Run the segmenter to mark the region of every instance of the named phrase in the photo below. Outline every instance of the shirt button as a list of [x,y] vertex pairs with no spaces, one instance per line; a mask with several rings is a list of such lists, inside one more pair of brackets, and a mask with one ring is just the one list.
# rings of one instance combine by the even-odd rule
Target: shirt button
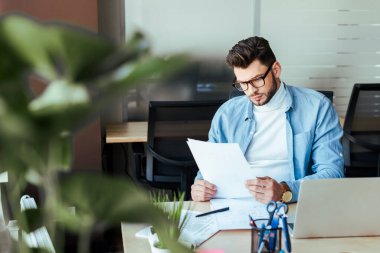
[[253,132],[251,130],[250,135],[253,135]]

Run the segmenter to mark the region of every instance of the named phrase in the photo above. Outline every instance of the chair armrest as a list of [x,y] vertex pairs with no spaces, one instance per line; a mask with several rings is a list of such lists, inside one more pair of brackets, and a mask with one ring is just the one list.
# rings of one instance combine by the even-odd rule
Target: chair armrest
[[175,160],[164,156],[154,151],[150,146],[151,145],[147,145],[147,152],[149,152],[153,157],[161,162],[178,166],[187,167],[195,166],[196,164],[194,160],[180,161],[182,160]]
[[378,145],[361,140],[358,139],[349,134],[345,133],[344,134],[344,138],[345,138],[351,142],[355,144],[363,147],[372,151],[376,152],[380,152],[380,145]]

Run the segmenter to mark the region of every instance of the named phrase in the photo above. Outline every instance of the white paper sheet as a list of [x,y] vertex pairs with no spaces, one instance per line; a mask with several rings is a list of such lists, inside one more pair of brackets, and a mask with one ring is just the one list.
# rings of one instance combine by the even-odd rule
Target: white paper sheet
[[[182,210],[181,215],[181,221],[186,214],[188,215],[187,220],[181,232],[179,239],[180,242],[190,248],[193,247],[197,247],[207,240],[220,230],[218,227],[217,221],[215,216],[211,215],[204,216],[200,217],[194,217],[202,212],[194,211]],[[157,236],[151,233],[151,226],[148,226],[137,232],[136,232],[135,236],[141,238],[147,238],[150,244],[154,243],[155,240],[158,240]]]
[[186,212],[188,213],[187,221],[184,227],[181,232],[179,240],[186,245],[190,246],[193,245],[197,247],[216,233],[220,230],[216,221],[216,217],[212,215],[208,215],[200,217],[194,217],[201,212],[190,211],[182,211],[181,216],[183,217]]
[[[194,217],[202,212],[182,210],[181,220],[187,212],[187,221],[182,229],[179,241],[189,247],[189,248],[193,246],[197,247],[214,235],[220,230],[249,229],[251,228],[249,224],[250,221],[248,215],[249,214],[255,219],[266,219],[262,221],[256,221],[256,224],[260,227],[262,223],[266,224],[269,216],[266,210],[266,205],[260,203],[256,201],[251,197],[250,198],[230,199],[211,199],[211,209],[213,210],[227,207],[231,208],[228,211],[219,213],[212,214],[200,217]],[[150,227],[146,227],[136,233],[136,237],[149,238],[153,236],[150,232]]]
[[[254,220],[259,219],[268,219],[269,215],[266,209],[266,205],[258,202],[251,197],[250,198],[232,199],[211,199],[211,206],[212,210],[228,207],[230,208],[229,211],[217,213],[212,215],[216,217],[217,222],[219,230],[247,229],[250,229],[250,220],[248,215],[251,215]],[[256,224],[260,228],[261,223],[267,224],[267,220],[262,221],[257,221]]]
[[234,143],[213,143],[188,139],[187,142],[204,179],[216,185],[217,187],[217,192],[215,198],[242,198],[251,196],[245,185],[245,180],[254,178],[247,162],[238,144]]

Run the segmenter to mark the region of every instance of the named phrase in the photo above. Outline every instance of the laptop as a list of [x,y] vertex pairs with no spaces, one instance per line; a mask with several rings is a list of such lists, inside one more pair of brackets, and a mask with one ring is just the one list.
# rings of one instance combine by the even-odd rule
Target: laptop
[[380,220],[379,216],[380,208],[380,178],[346,178],[340,179],[305,180],[301,182],[297,207],[295,215],[294,226],[292,233],[293,238],[337,237],[364,236],[373,236],[380,235]]

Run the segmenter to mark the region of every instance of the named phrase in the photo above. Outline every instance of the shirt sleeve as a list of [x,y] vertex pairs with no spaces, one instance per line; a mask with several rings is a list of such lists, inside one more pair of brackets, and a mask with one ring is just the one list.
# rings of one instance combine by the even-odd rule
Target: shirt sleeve
[[293,195],[292,202],[297,201],[299,192],[300,182],[303,180],[332,178],[340,178],[344,177],[344,162],[342,152],[342,148],[341,139],[343,135],[343,131],[340,124],[338,114],[330,102],[325,98],[323,98],[318,114],[312,146],[311,158],[313,162],[311,169],[313,174],[307,176],[295,181],[288,181],[286,182],[291,190]]

